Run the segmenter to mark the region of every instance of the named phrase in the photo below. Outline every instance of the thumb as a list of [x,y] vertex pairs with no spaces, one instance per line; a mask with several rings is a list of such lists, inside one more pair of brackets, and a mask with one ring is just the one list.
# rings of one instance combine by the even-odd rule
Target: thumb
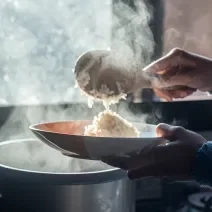
[[162,123],[158,125],[156,129],[157,136],[168,138],[170,138],[174,140],[177,139],[181,139],[183,140],[187,135],[188,131],[184,128],[179,126],[173,126],[166,124]]
[[[175,69],[177,66],[182,65],[188,67],[196,67],[196,60],[195,56],[186,51],[182,49],[177,48],[173,48],[169,53],[157,60],[153,62],[144,68],[143,70],[154,74],[164,75],[170,72],[176,72]],[[174,69],[172,68],[175,67]]]
[[162,123],[158,125],[156,129],[157,136],[160,137],[168,137],[172,136],[172,128],[173,126],[163,123]]

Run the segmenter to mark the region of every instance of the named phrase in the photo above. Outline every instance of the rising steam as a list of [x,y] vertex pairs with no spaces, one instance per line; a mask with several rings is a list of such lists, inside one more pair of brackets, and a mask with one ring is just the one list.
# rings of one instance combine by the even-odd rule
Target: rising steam
[[[132,8],[126,4],[119,0],[115,2],[112,10],[112,4],[110,0],[103,1],[97,0],[39,0],[35,1],[19,0],[1,0],[0,5],[0,17],[1,21],[0,36],[0,43],[1,47],[0,56],[0,65],[1,69],[0,88],[0,103],[7,105],[35,105],[66,102],[75,103],[67,109],[61,106],[43,107],[35,107],[15,108],[5,124],[1,129],[0,134],[1,140],[31,137],[33,136],[27,127],[31,124],[46,121],[54,121],[76,119],[91,119],[99,112],[103,110],[103,106],[99,105],[95,105],[93,109],[89,109],[86,104],[86,97],[81,96],[79,90],[74,88],[75,82],[72,70],[76,59],[85,51],[96,49],[106,49],[109,47],[130,58],[142,67],[147,64],[150,60],[154,47],[152,34],[148,25],[151,18],[151,8],[141,0],[136,0]],[[136,117],[126,110],[125,106],[120,105],[115,107],[118,112],[128,118],[129,121],[145,121],[145,117]],[[11,155],[15,154],[10,152]]]

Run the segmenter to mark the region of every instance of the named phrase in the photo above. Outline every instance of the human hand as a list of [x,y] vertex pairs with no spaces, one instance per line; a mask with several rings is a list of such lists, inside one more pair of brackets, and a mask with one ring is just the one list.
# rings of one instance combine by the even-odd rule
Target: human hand
[[156,145],[150,145],[140,151],[139,155],[132,155],[128,157],[107,157],[101,160],[110,165],[121,168],[128,171],[128,177],[131,179],[135,179],[153,176],[151,177],[168,178],[174,180],[183,180],[192,178],[192,169],[193,163],[195,159],[196,151],[207,141],[203,137],[198,134],[180,127],[171,126],[166,124],[160,124],[157,128],[157,135],[161,137],[168,138],[172,140],[171,142],[164,144]]
[[[199,55],[194,54],[190,53],[178,48],[174,48],[176,49],[171,50],[168,54],[156,61],[147,66],[144,70],[145,71],[153,75],[152,82],[152,86],[156,94],[161,97],[171,102],[173,98],[183,98],[187,96],[192,94],[194,91],[199,90],[205,92],[212,90],[212,60]],[[166,88],[175,86],[179,87],[170,91]]]

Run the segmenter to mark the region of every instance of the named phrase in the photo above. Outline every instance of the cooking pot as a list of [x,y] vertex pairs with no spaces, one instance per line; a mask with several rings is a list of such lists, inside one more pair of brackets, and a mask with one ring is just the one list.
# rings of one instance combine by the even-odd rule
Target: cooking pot
[[75,159],[64,156],[55,150],[35,139],[26,139],[22,140],[17,140],[2,142],[0,144],[0,205],[7,209],[20,209],[22,212],[27,211],[44,211],[59,212],[73,211],[82,212],[86,211],[91,212],[134,212],[135,204],[135,186],[134,182],[127,179],[125,172],[119,169],[113,168],[101,162]]

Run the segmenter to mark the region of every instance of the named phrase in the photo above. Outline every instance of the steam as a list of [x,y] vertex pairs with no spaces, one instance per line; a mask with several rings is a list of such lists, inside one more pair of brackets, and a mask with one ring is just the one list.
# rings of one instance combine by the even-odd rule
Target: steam
[[[124,1],[117,0],[114,6],[114,14],[113,19],[114,23],[113,28],[113,37],[112,48],[122,54],[130,58],[142,67],[143,67],[150,62],[154,47],[153,36],[151,31],[149,27],[149,23],[151,19],[152,14],[151,13],[151,8],[145,1],[139,0],[131,1],[132,8],[127,5],[123,3]],[[127,2],[130,3],[130,1]]]
[[[0,136],[1,140],[34,137],[28,128],[30,124],[41,122],[66,120],[91,119],[98,113],[104,109],[102,105],[96,104],[91,110],[87,106],[87,98],[80,95],[79,89],[74,88],[75,82],[72,70],[75,62],[79,55],[86,51],[96,49],[108,49],[108,47],[119,52],[134,61],[142,67],[149,63],[154,47],[152,35],[148,25],[151,18],[151,9],[143,0],[136,0],[133,9],[122,1],[117,0],[112,11],[112,4],[110,0],[101,1],[97,0],[39,0],[35,1],[19,0],[1,0],[0,5],[1,26],[0,31],[0,43],[1,47],[0,56],[0,66],[1,70],[0,87],[0,103],[3,105],[39,105],[47,103],[54,104],[49,106],[15,107],[6,122],[0,131]],[[146,116],[139,117],[134,115],[129,111],[124,103],[114,106],[114,110],[130,121],[134,121],[145,122]],[[73,103],[71,107],[57,106],[53,105],[64,102]],[[14,152],[10,149],[8,154],[13,157],[16,153],[14,148]]]
[[[101,162],[85,160],[80,160],[80,164],[77,159],[73,159],[68,157],[64,157],[61,153],[34,139],[27,139],[29,140],[23,139],[25,140],[17,140],[17,142],[4,145],[0,147],[0,163],[11,167],[33,171],[64,173],[72,173],[83,172],[100,171],[106,169],[110,169],[113,168]],[[14,155],[5,154],[9,152]]]

